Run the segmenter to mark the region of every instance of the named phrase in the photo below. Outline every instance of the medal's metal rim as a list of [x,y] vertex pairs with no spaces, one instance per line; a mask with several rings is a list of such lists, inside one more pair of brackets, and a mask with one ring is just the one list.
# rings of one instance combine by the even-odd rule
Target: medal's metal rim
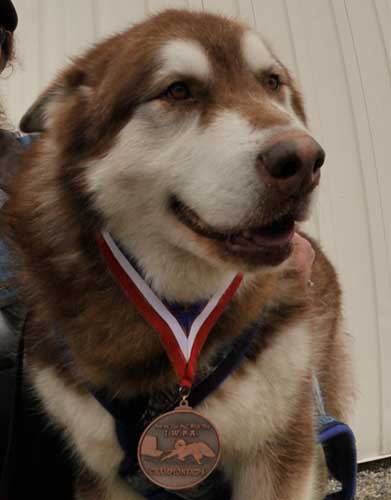
[[[220,462],[221,454],[221,445],[219,433],[213,423],[207,418],[198,412],[189,407],[185,407],[183,408],[179,407],[176,409],[165,413],[156,418],[146,427],[141,436],[138,443],[137,452],[138,463],[142,471],[148,479],[154,484],[163,488],[167,490],[176,491],[186,490],[194,487],[201,483],[209,477],[212,472],[216,469]],[[179,412],[184,412],[191,413],[195,414],[208,422],[214,430],[217,438],[218,446],[218,452],[216,460],[214,465],[207,474],[203,478],[185,486],[177,487],[175,488],[169,487],[151,478],[150,474],[146,471],[140,459],[141,453],[140,455],[141,444],[145,435],[154,424],[162,418],[172,414],[175,414]]]

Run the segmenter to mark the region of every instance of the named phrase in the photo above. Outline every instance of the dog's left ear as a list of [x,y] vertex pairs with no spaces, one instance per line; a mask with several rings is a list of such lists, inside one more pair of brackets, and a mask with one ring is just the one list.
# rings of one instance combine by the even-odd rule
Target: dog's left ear
[[84,83],[85,73],[80,69],[76,68],[72,68],[72,70],[65,72],[44,91],[28,109],[21,119],[19,126],[21,131],[26,133],[43,132],[47,129],[51,119],[59,105],[63,104],[67,97],[74,92],[76,88],[80,87]]
[[53,85],[40,95],[23,116],[20,122],[20,130],[26,133],[43,132],[47,127],[47,117],[48,119],[47,111],[51,103],[57,99],[62,97],[63,93],[63,88],[59,85]]

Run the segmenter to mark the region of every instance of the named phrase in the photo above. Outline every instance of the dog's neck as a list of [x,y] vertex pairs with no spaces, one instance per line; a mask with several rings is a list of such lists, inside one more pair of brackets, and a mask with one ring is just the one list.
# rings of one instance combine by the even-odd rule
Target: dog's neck
[[[217,291],[232,273],[232,268],[214,266],[208,262],[164,240],[157,235],[156,237],[150,236],[147,249],[144,242],[139,243],[137,238],[130,239],[112,232],[113,236],[119,243],[128,256],[135,262],[144,279],[159,297],[171,303],[186,304],[194,304],[208,299]],[[246,276],[246,282],[251,278]]]

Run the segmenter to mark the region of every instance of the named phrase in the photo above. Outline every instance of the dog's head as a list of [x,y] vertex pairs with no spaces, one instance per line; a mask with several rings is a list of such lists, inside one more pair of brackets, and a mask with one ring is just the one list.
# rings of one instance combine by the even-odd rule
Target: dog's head
[[169,253],[177,259],[196,258],[217,267],[241,270],[278,265],[289,256],[295,223],[305,217],[311,193],[318,183],[324,156],[322,149],[308,133],[302,100],[288,71],[256,33],[234,21],[210,14],[171,10],[162,13],[98,45],[68,68],[31,109],[21,122],[24,130],[48,129],[46,135],[54,145],[66,174],[62,177],[91,202],[107,227],[148,267],[148,256],[158,252],[161,265],[171,265],[167,257]]

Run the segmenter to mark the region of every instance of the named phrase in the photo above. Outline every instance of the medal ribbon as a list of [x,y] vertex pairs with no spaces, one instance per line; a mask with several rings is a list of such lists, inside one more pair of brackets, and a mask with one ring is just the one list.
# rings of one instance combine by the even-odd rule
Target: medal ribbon
[[176,317],[162,301],[156,295],[132,264],[108,232],[102,232],[97,239],[102,254],[111,272],[121,287],[125,295],[147,322],[156,330],[179,379],[180,385],[187,388],[191,388],[195,375],[197,358],[206,340],[211,329],[222,314],[242,281],[242,274],[231,273],[230,275],[193,320],[188,333],[184,330]]

